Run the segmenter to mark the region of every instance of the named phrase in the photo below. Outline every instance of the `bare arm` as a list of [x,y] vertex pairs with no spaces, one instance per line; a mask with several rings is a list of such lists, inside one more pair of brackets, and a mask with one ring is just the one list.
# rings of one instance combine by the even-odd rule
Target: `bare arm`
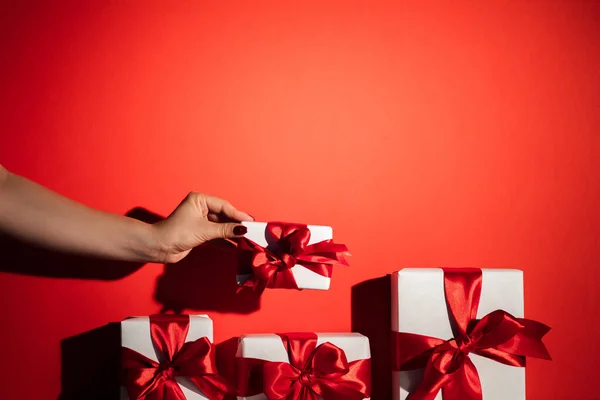
[[219,238],[230,238],[243,235],[246,228],[236,223],[219,222],[225,219],[237,221],[253,219],[248,215],[238,210],[224,200],[192,192],[166,220],[152,225],[124,216],[100,211],[75,202],[29,180],[9,172],[0,165],[0,232],[7,234],[38,245],[60,251],[128,261],[159,262],[176,262],[187,255],[192,248],[208,240]]

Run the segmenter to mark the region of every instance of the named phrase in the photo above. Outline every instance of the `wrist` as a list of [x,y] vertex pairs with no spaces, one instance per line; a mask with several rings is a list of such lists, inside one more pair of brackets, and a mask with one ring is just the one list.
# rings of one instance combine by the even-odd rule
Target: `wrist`
[[160,232],[157,225],[141,222],[140,223],[140,234],[138,237],[138,243],[135,250],[136,256],[142,261],[152,263],[164,263],[164,261],[167,257],[169,251],[160,237]]

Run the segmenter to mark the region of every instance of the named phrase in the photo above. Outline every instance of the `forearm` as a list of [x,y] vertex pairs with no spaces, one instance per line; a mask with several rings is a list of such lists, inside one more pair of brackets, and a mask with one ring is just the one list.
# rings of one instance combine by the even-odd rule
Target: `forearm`
[[127,217],[95,210],[59,195],[54,192],[24,178],[8,172],[0,166],[0,231],[7,234],[38,245],[60,251],[128,261],[156,261],[160,254],[153,226]]

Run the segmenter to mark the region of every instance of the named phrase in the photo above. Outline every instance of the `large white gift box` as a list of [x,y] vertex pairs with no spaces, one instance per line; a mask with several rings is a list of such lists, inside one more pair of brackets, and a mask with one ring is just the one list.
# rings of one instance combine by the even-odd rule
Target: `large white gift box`
[[[444,273],[442,269],[418,269],[408,268],[392,274],[392,330],[396,332],[408,332],[448,340],[454,337],[450,321],[451,321],[445,297],[444,282]],[[477,316],[478,320],[494,310],[503,310],[518,318],[524,318],[523,271],[511,269],[482,269],[482,279],[481,294]],[[471,353],[469,356],[478,372],[484,400],[525,400],[525,368],[506,365],[488,358]],[[424,370],[393,371],[393,400],[405,400],[421,381]],[[443,400],[441,390],[434,400]]]
[[[152,360],[160,363],[159,354],[155,349],[152,341],[150,323],[150,319],[147,315],[142,317],[134,317],[126,319],[121,322],[121,343],[122,347],[127,347],[147,357]],[[185,342],[192,342],[203,337],[207,337],[210,342],[213,343],[213,321],[206,315],[189,315],[189,328]],[[208,400],[189,379],[182,377],[175,378],[187,400]],[[122,385],[121,390],[121,400],[134,400],[129,398],[126,389]]]
[[[330,284],[331,278],[323,276],[297,263],[291,270],[292,273],[299,289],[329,290]],[[267,223],[263,222],[242,222],[243,225],[247,227],[247,232],[244,236],[255,243],[265,248],[270,245],[267,235]],[[310,245],[327,240],[333,239],[333,231],[330,226],[306,225],[311,233],[308,245]],[[252,275],[237,275],[237,283],[242,284]]]
[[[280,336],[276,334],[255,334],[253,335],[245,335],[240,337],[236,356],[242,358],[248,358],[276,362],[290,362],[286,349]],[[369,339],[365,336],[358,333],[317,333],[317,347],[328,342],[338,347],[343,350],[349,363],[359,360],[367,359],[371,358]],[[250,396],[238,396],[238,400],[267,400],[267,398],[263,393]]]

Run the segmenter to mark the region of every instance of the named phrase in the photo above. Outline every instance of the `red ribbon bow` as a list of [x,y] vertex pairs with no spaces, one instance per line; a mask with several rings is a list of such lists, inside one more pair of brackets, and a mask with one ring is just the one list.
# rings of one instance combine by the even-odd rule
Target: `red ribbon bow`
[[507,365],[525,367],[525,357],[550,359],[549,353],[542,341],[542,337],[551,329],[547,325],[532,320],[517,318],[502,310],[493,311],[480,320],[476,320],[482,285],[482,271],[478,269],[444,269],[444,281],[446,300],[451,315],[455,323],[455,339],[446,340],[404,332],[394,332],[394,369],[398,371],[425,368],[424,377],[419,386],[409,396],[409,400],[433,400],[441,389],[444,400],[483,400],[483,395],[477,369],[469,357],[470,352]]
[[189,315],[152,315],[150,319],[151,338],[158,355],[158,359],[163,361],[158,363],[131,349],[123,347],[122,351],[123,383],[127,390],[130,399],[149,400],[185,400],[186,398],[175,378],[180,377],[186,377],[207,397],[211,400],[224,400],[228,394],[233,393],[233,389],[225,379],[217,373],[214,346],[205,336],[193,342],[185,343],[189,327]]
[[254,359],[240,358],[239,362],[240,396],[252,396],[263,392],[269,400],[362,400],[369,397],[371,389],[370,359],[364,359],[348,362],[343,350],[328,342],[317,347],[317,335],[313,333],[291,333],[280,336],[288,354],[290,362],[272,362]]
[[346,246],[342,244],[335,244],[331,239],[308,245],[311,235],[310,230],[306,225],[271,222],[266,227],[268,241],[273,244],[265,248],[246,238],[237,239],[238,247],[243,250],[251,253],[251,259],[250,264],[252,276],[241,285],[241,287],[250,287],[260,292],[267,288],[276,288],[299,289],[291,270],[295,265],[299,264],[312,271],[325,277],[332,277],[332,265],[339,264],[349,266],[345,257],[350,255]]

